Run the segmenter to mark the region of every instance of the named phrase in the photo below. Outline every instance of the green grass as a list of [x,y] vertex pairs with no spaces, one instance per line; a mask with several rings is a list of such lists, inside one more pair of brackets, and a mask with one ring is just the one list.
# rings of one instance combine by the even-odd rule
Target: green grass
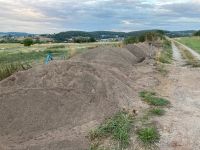
[[44,51],[38,51],[22,52],[14,53],[8,52],[4,52],[0,53],[0,62],[2,63],[19,62],[30,62],[40,60],[44,61],[49,51],[50,52],[51,52],[54,57],[57,57],[62,55],[65,54],[67,55],[67,51],[65,50],[46,50]]
[[178,41],[186,45],[199,53],[200,53],[200,37],[184,37],[182,38],[178,38]]
[[195,57],[194,57],[192,53],[179,44],[177,43],[174,44],[181,50],[181,54],[184,59],[186,60],[187,64],[185,65],[191,65],[193,67],[200,67],[200,61]]
[[136,133],[138,134],[138,138],[142,141],[144,145],[150,145],[154,144],[159,141],[160,137],[160,136],[156,128],[154,127],[149,127],[141,129]]
[[151,96],[156,96],[156,93],[152,91],[143,91],[139,93],[140,97],[145,98]]
[[130,135],[131,126],[133,121],[133,119],[128,113],[124,112],[120,112],[111,118],[107,120],[96,129],[92,131],[91,131],[89,136],[92,142],[93,141],[96,139],[100,139],[108,137],[112,137],[112,139],[118,141],[120,145],[121,148],[125,148],[129,145]]
[[153,115],[160,116],[164,115],[165,114],[165,110],[164,110],[160,108],[153,108],[149,110],[149,113]]
[[0,81],[8,77],[14,73],[21,70],[26,70],[32,67],[28,64],[24,63],[16,63],[2,64],[0,62]]
[[[16,53],[12,52],[1,52],[0,55],[0,80],[1,80],[8,77],[14,73],[20,70],[24,70],[28,69],[34,64],[44,63],[46,57],[49,51],[50,52],[51,52],[54,57],[54,58],[58,59],[58,56],[59,57],[68,53],[62,50],[46,50],[44,51],[39,51],[21,52]],[[28,66],[30,67],[27,67]]]
[[165,40],[163,44],[163,49],[160,54],[158,58],[158,61],[162,63],[164,63],[171,64],[172,62],[173,54],[172,50],[171,43],[170,41]]
[[140,96],[143,100],[151,105],[158,106],[165,106],[169,104],[169,101],[163,98],[157,97],[155,92],[146,91],[142,91],[141,93],[140,91]]
[[53,56],[54,60],[60,60],[67,59],[72,57],[78,53],[82,53],[83,52],[87,49],[96,47],[100,45],[110,45],[115,46],[121,44],[118,42],[109,42],[107,43],[87,43],[81,44],[67,43],[63,43],[43,44],[36,44],[29,47],[25,47],[21,44],[14,44],[10,43],[4,44],[0,44],[0,80],[7,77],[11,75],[17,71],[23,69],[23,66],[20,64],[29,64],[33,66],[40,64],[44,64],[46,58],[48,53],[51,52]]

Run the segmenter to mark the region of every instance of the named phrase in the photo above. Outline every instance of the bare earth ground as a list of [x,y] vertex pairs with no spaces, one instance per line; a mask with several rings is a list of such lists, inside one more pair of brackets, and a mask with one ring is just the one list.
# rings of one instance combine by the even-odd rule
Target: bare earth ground
[[80,150],[88,149],[89,144],[86,137],[91,129],[102,122],[105,118],[110,116],[124,107],[128,109],[134,109],[142,113],[148,106],[138,98],[138,92],[144,89],[150,89],[154,86],[156,92],[170,100],[171,104],[164,116],[153,119],[157,123],[161,135],[161,139],[158,145],[160,150],[200,150],[200,85],[198,81],[200,80],[200,69],[197,68],[183,67],[184,61],[181,56],[177,47],[173,43],[174,59],[174,64],[167,66],[169,71],[168,77],[163,77],[155,72],[153,62],[146,60],[142,63],[137,62],[143,59],[145,53],[136,53],[141,49],[149,49],[144,45],[139,45],[133,49],[129,45],[128,49],[99,48],[80,55],[66,62],[58,62],[32,69],[26,72],[20,72],[1,82],[0,85],[0,150]]
[[199,85],[200,77],[200,69],[198,68],[182,67],[183,61],[180,56],[181,56],[177,47],[173,44],[174,57],[175,61],[173,65],[169,66],[168,70],[170,70],[169,74],[167,78],[162,80],[161,84],[156,88],[162,96],[167,97],[171,102],[171,106],[168,110],[165,116],[156,119],[160,126],[161,134],[161,140],[159,146],[161,150],[200,150],[200,83]]
[[125,48],[101,47],[89,50],[82,54],[78,55],[67,61],[56,61],[49,64],[36,67],[26,71],[19,72],[0,82],[0,150],[85,150],[89,148],[89,141],[87,137],[90,130],[94,128],[107,118],[124,108],[137,110],[141,113],[147,106],[137,96],[140,90],[154,86],[158,83],[154,76],[154,70],[152,65],[145,61],[140,63],[143,53],[136,53],[148,48],[148,44],[141,44],[136,47],[131,47],[136,50],[130,51]]

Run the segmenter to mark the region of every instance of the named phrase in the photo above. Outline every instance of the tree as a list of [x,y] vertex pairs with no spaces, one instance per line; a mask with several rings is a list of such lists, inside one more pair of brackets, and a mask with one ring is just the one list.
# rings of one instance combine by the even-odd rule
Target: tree
[[138,39],[140,43],[141,42],[145,42],[145,35],[143,34],[144,35],[140,35]]
[[30,38],[26,38],[23,42],[24,46],[31,46],[33,44],[33,40]]
[[200,30],[196,32],[195,31],[194,36],[200,36]]
[[38,36],[34,42],[36,44],[41,44],[40,38]]
[[125,44],[131,44],[138,43],[138,38],[136,37],[131,37],[133,36],[126,38],[124,41]]
[[95,38],[91,37],[89,38],[89,42],[96,42]]

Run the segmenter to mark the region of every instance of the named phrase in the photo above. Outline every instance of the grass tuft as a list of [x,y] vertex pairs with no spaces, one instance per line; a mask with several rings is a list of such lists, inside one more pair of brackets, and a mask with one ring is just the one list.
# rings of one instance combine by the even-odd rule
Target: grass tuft
[[90,138],[93,142],[93,140],[102,138],[111,136],[114,140],[118,141],[120,145],[120,147],[124,148],[128,146],[129,144],[130,133],[131,127],[133,120],[133,119],[128,113],[124,112],[119,112],[113,117],[109,119],[104,123],[98,127],[98,128],[93,131],[90,132]]
[[140,97],[145,98],[151,96],[156,96],[156,93],[151,91],[143,91],[139,93]]
[[146,128],[140,129],[137,134],[138,134],[138,138],[142,141],[144,145],[149,145],[154,144],[159,141],[160,137],[160,136],[156,128],[152,127],[148,127]]
[[168,73],[169,72],[166,68],[164,64],[159,63],[156,65],[156,69],[161,75],[166,76]]
[[158,106],[165,106],[169,104],[169,101],[163,98],[157,97],[156,98],[156,93],[155,92],[143,91],[141,92],[140,93],[140,97],[142,97],[144,101],[145,101],[151,105]]
[[161,116],[165,114],[165,110],[158,108],[154,108],[149,111],[150,113],[150,114],[158,116]]

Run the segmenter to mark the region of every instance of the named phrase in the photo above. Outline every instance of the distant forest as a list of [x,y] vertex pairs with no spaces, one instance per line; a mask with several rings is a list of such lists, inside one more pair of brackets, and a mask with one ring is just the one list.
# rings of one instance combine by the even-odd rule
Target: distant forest
[[196,31],[192,30],[186,31],[171,31],[153,30],[144,30],[140,31],[136,31],[125,33],[127,32],[121,32],[103,31],[88,32],[80,31],[73,31],[61,32],[57,34],[42,35],[51,38],[52,38],[57,42],[62,42],[72,38],[81,37],[88,37],[93,38],[97,40],[101,39],[116,38],[136,37],[141,35],[147,32],[162,32],[166,35],[170,37],[176,37],[189,36],[193,35]]
[[133,37],[137,38],[142,35],[149,32],[161,32],[165,35],[171,37],[179,37],[190,36],[194,35],[198,36],[200,35],[200,31],[191,30],[183,31],[172,31],[154,30],[142,30],[142,31],[124,32],[101,31],[88,32],[82,31],[71,31],[63,32],[52,34],[40,34],[42,35],[25,33],[15,32],[0,32],[0,43],[7,43],[5,42],[14,43],[20,43],[22,42],[18,40],[18,37],[27,37],[34,38],[38,36],[45,37],[43,38],[48,38],[55,42],[72,42],[79,43],[90,42],[94,42],[98,40],[109,39],[120,40],[120,41],[126,38],[130,37],[135,38]]

